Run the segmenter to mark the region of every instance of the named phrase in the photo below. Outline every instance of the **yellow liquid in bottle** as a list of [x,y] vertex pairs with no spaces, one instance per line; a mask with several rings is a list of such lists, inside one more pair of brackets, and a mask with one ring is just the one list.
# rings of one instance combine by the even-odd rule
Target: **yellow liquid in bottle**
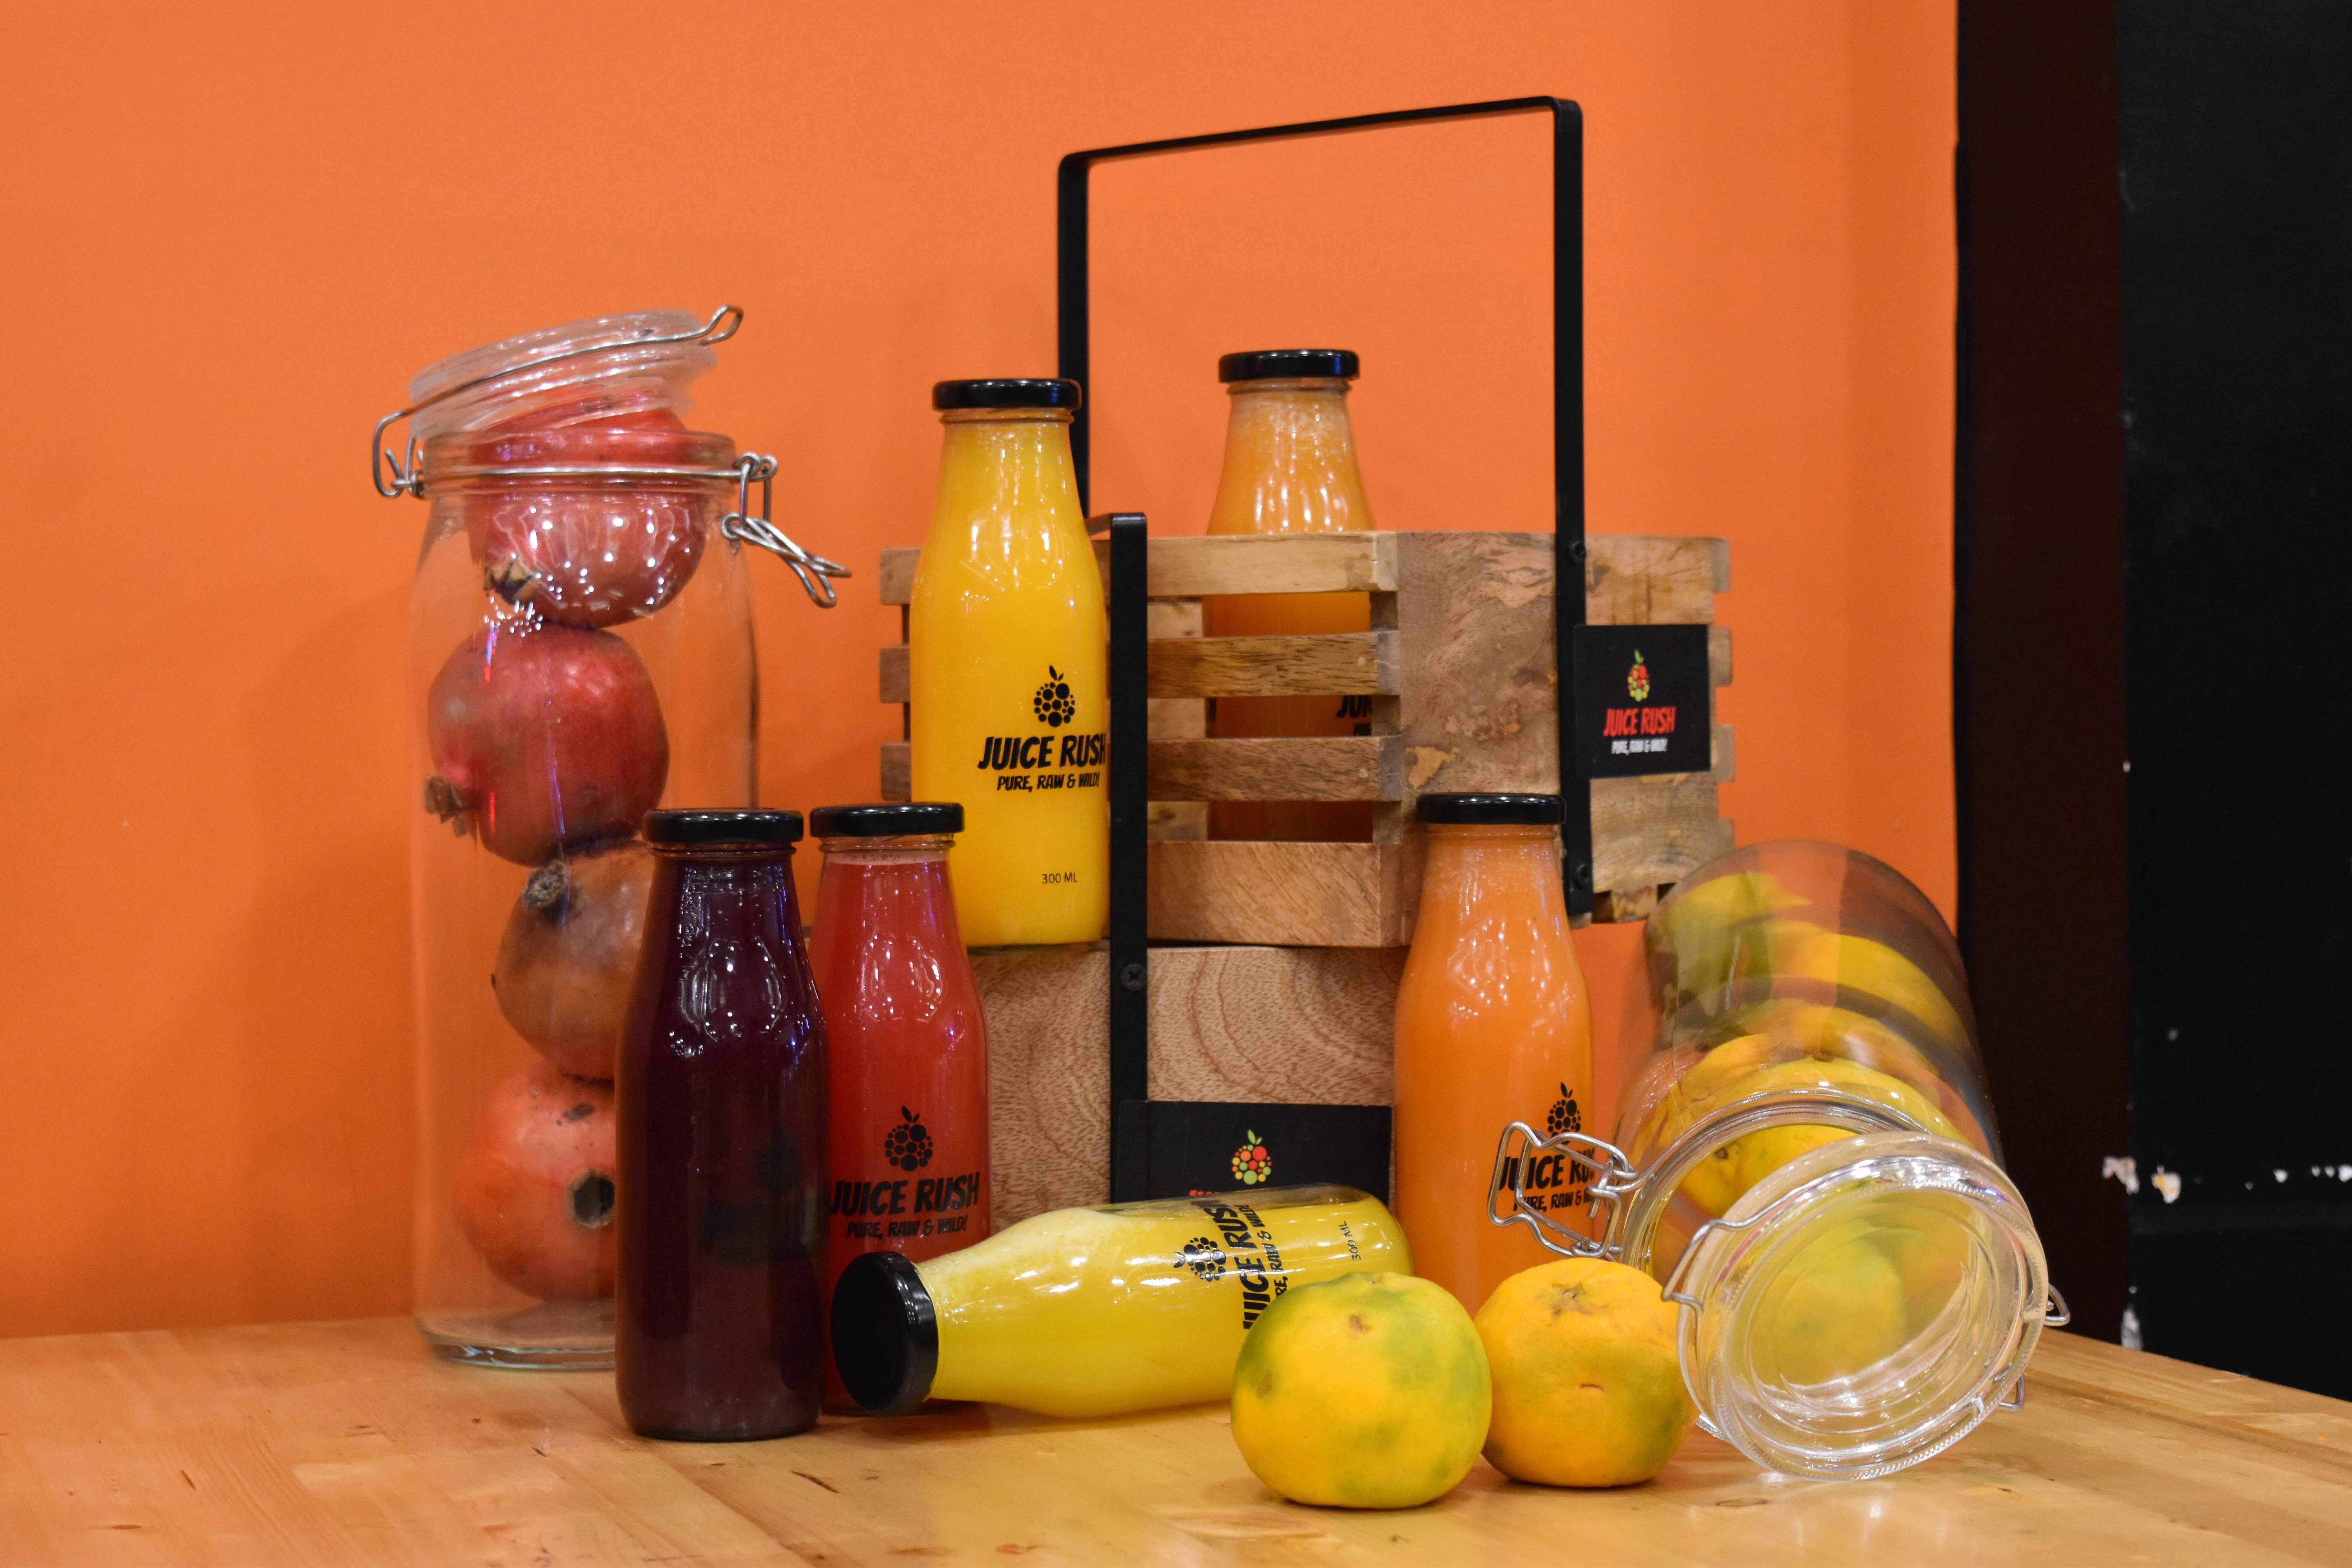
[[1401,1226],[1379,1201],[1353,1189],[1326,1185],[1058,1211],[1028,1218],[982,1243],[917,1265],[937,1317],[939,1361],[930,1391],[932,1398],[990,1401],[1055,1416],[1092,1416],[1227,1398],[1244,1337],[1258,1315],[1286,1290],[1360,1271],[1412,1272],[1412,1258]]
[[[1320,377],[1234,382],[1221,479],[1206,531],[1213,535],[1361,531],[1373,528],[1353,447],[1343,378]],[[1223,595],[1203,600],[1204,633],[1210,637],[1364,631],[1370,625],[1369,596],[1361,594]],[[1210,836],[1222,838],[1292,840],[1369,840],[1373,811],[1370,803],[1221,802],[1210,805]],[[1370,734],[1370,699],[1337,697],[1218,699],[1208,731],[1213,736],[1307,736]]]
[[912,798],[961,803],[966,825],[949,858],[964,942],[972,947],[1089,942],[1103,936],[1108,913],[1107,629],[1101,580],[1076,498],[1065,409],[952,410],[946,415],[938,509],[919,564],[909,611]]
[[[1423,1275],[1444,1286],[1474,1314],[1502,1279],[1553,1258],[1523,1226],[1494,1226],[1486,1220],[1497,1141],[1510,1121],[1524,1121],[1542,1133],[1593,1129],[1592,1030],[1590,997],[1574,949],[1562,887],[1557,829],[1546,826],[1432,825],[1415,932],[1398,996],[1395,1035],[1395,1203]],[[1549,1217],[1580,1231],[1588,1223],[1587,1173],[1559,1157],[1546,1157],[1526,1178],[1530,1201],[1545,1205]]]

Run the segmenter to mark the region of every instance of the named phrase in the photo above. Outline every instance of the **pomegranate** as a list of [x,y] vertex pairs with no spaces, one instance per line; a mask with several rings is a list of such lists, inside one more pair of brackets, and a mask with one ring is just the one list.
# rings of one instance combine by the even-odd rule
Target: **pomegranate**
[[615,1125],[612,1087],[605,1083],[573,1078],[541,1061],[509,1076],[492,1089],[479,1112],[473,1140],[454,1166],[453,1203],[459,1226],[499,1278],[520,1291],[546,1300],[601,1298],[612,1292],[615,1254],[613,1227]]
[[425,787],[425,805],[503,858],[534,867],[547,860],[561,846],[629,834],[661,797],[669,766],[667,732],[651,679],[634,650],[610,633],[507,620],[488,626],[459,646],[437,674],[428,693],[427,740],[436,772]]
[[610,1080],[636,963],[653,868],[653,852],[642,842],[629,838],[589,846],[559,857],[533,872],[509,915],[491,979],[500,1008],[510,1024],[555,1066],[569,1074]]
[[[548,620],[577,626],[606,626],[655,612],[678,593],[698,565],[709,520],[727,489],[701,481],[632,479],[584,484],[576,479],[560,481],[517,480],[467,491],[461,505],[472,555],[484,568],[486,586],[511,604],[530,606]],[[666,408],[598,417],[594,422],[478,436],[446,460],[487,467],[594,467],[723,469],[733,462],[733,447],[724,437],[691,433]]]

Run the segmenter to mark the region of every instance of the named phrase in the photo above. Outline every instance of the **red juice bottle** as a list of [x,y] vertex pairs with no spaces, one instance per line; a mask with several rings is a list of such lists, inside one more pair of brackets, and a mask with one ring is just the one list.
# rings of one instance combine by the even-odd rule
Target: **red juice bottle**
[[823,1383],[822,1222],[827,1093],[825,1031],[804,949],[790,861],[803,826],[797,812],[654,811],[643,829],[656,856],[643,950],[617,1061],[615,1361],[618,1400],[633,1429],[650,1437],[737,1441],[792,1435],[815,1423]]
[[[990,1232],[987,1039],[982,1006],[958,925],[946,858],[964,818],[961,805],[946,802],[820,807],[810,818],[824,854],[812,953],[830,1043],[830,1182],[825,1205],[825,1298],[852,1258],[888,1250],[919,1261],[986,1239]],[[832,1378],[829,1401],[853,1409],[845,1390]]]

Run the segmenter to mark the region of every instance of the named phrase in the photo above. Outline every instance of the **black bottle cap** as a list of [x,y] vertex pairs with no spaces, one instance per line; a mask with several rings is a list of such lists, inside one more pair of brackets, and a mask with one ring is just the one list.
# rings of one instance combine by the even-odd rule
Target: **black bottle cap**
[[1360,357],[1350,350],[1284,349],[1226,353],[1218,360],[1218,377],[1223,383],[1265,379],[1332,378],[1356,379],[1360,374]]
[[1417,815],[1421,822],[1444,825],[1558,825],[1564,821],[1565,812],[1561,796],[1553,795],[1491,793],[1426,793],[1417,797]]
[[831,1341],[835,1367],[848,1394],[867,1413],[896,1415],[916,1409],[928,1397],[939,1366],[939,1334],[933,1303],[914,1263],[897,1252],[866,1253],[852,1259],[840,1275],[831,1302]]
[[1081,405],[1082,393],[1076,381],[1054,379],[983,379],[941,381],[932,388],[932,406],[938,410],[982,408],[1064,408],[1075,410]]
[[758,810],[662,810],[651,811],[644,820],[643,832],[647,843],[659,846],[695,847],[745,846],[790,846],[803,837],[803,818],[799,812]]
[[809,815],[810,830],[816,837],[873,837],[958,834],[964,829],[963,809],[960,804],[948,802],[916,802],[819,806]]

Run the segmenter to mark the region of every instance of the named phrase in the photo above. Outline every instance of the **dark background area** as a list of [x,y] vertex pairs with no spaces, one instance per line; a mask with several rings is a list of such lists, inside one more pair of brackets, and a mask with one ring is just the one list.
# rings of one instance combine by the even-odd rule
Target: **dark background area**
[[[2352,971],[2352,672],[2337,606],[2352,570],[2352,6],[2277,1],[2136,0],[2064,6],[1964,0],[1961,32],[1961,306],[1956,665],[1962,868],[1961,925],[2010,1157],[2085,1331],[2136,1340],[2151,1351],[2338,1394],[2352,1394],[2352,1342],[2337,1331],[2352,1276],[2352,1029],[2336,998]],[[2105,1159],[2129,1154],[2139,1190],[2101,1175]]]

